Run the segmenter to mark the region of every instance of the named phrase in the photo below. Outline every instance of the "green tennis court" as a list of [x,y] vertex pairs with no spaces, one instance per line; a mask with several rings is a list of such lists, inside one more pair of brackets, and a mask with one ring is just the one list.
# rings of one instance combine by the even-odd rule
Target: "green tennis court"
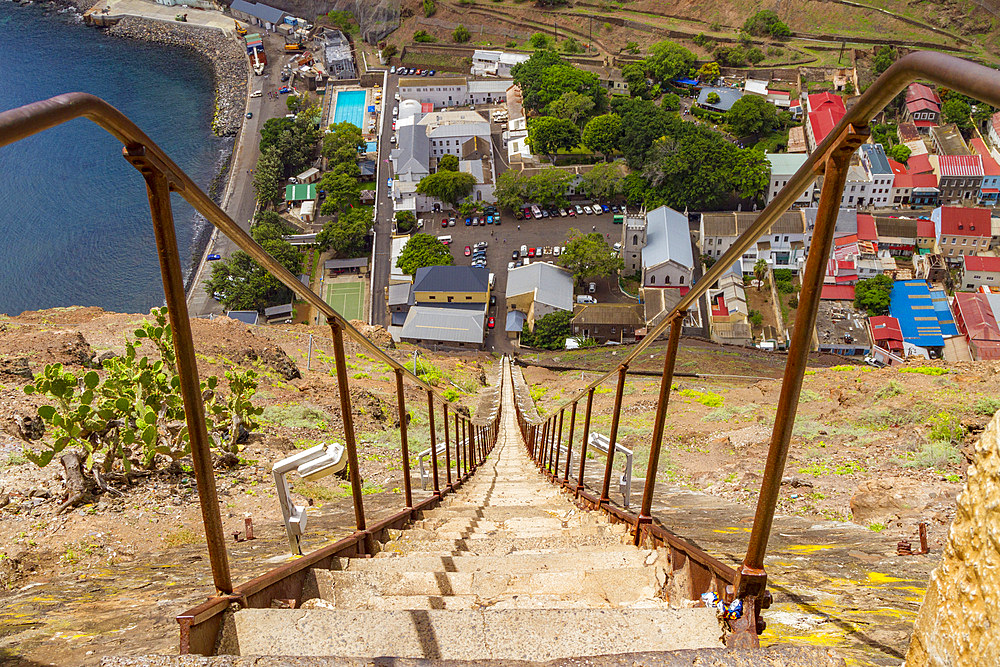
[[363,284],[359,282],[332,283],[327,285],[326,299],[327,303],[348,320],[358,320],[363,319]]

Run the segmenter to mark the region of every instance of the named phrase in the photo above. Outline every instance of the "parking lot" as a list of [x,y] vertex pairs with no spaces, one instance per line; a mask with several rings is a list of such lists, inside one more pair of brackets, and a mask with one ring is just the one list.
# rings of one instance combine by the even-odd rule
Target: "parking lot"
[[[423,231],[438,236],[450,235],[453,239],[450,247],[456,265],[470,265],[472,258],[464,255],[465,246],[472,246],[481,241],[487,241],[487,269],[495,274],[495,285],[492,293],[496,296],[496,305],[490,309],[489,315],[496,317],[496,327],[487,335],[486,348],[505,352],[513,349],[504,331],[506,309],[505,298],[508,266],[513,251],[524,245],[531,247],[566,246],[569,229],[575,228],[586,233],[599,232],[605,235],[609,247],[621,240],[621,226],[614,224],[612,214],[591,215],[523,220],[518,222],[510,211],[504,209],[501,213],[501,225],[464,226],[464,218],[457,219],[454,227],[442,228],[441,221],[446,214],[423,214],[428,223]],[[597,290],[594,295],[598,302],[635,302],[622,294],[616,280],[597,280]],[[541,260],[559,264],[559,258],[548,255]]]

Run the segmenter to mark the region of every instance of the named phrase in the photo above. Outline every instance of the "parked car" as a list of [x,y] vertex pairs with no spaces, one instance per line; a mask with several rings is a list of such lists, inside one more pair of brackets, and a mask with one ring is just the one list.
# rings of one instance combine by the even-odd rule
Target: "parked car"
[[469,257],[472,253],[470,246],[465,246],[464,251],[464,255]]
[[602,204],[601,206],[603,214],[604,213],[609,213],[610,211],[610,207],[607,205]]
[[584,214],[584,210],[582,206],[581,205],[577,205],[576,204],[575,209],[577,215],[582,215]]
[[561,208],[560,207],[559,212],[560,217],[565,217],[569,214],[567,214],[567,210],[565,208]]
[[523,256],[527,255],[528,251],[528,249],[526,245],[522,245],[520,248],[519,252],[521,256]]
[[593,295],[596,291],[596,283],[591,281],[588,285],[588,293]]
[[291,92],[291,88],[288,87],[288,86],[284,86],[279,89],[279,93],[282,94],[287,94]]
[[552,253],[552,247],[544,247],[542,253],[544,255],[551,255]]
[[535,257],[542,257],[543,255],[543,248],[541,247],[536,247],[535,250]]
[[457,221],[456,220],[455,218],[449,218],[448,221],[450,227],[454,227],[455,226]]
[[618,252],[619,251],[620,251],[622,246],[621,242],[616,242],[613,247],[614,251]]
[[435,76],[436,72],[436,70],[430,70],[429,75],[430,76]]
[[553,249],[553,256],[559,256],[561,251],[559,246],[554,246]]
[[491,329],[495,327],[495,318],[492,316],[490,316],[487,321],[487,327]]
[[573,206],[569,206],[571,207],[568,207],[567,212],[570,217],[576,217],[577,214],[576,210]]
[[519,257],[520,255],[518,251],[516,250],[515,249],[512,253],[512,260],[516,261]]
[[596,304],[597,300],[593,296],[587,295],[577,295],[576,299],[576,303],[581,304]]
[[490,298],[489,305],[492,307],[496,305],[496,300],[497,302],[496,295],[491,293]]
[[245,115],[247,119],[251,119],[253,116],[252,112],[248,111]]
[[396,72],[396,66],[391,66],[390,69],[389,73],[391,74],[395,74]]
[[220,254],[209,254],[206,258],[207,261],[214,261],[222,259]]
[[442,219],[441,226],[444,227],[448,227],[448,220],[446,219]]
[[465,218],[465,225],[467,226],[471,226],[472,222],[471,218],[470,217],[466,217],[468,218]]
[[508,263],[508,270],[512,270],[512,269],[516,268],[517,265],[518,264],[513,261],[512,261]]
[[527,256],[530,257],[535,257],[536,255],[535,248],[531,247],[533,248],[528,248],[527,252]]

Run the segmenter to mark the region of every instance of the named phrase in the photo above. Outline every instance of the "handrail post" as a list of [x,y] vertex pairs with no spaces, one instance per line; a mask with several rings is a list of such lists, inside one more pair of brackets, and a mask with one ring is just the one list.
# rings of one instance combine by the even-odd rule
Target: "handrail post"
[[627,370],[627,365],[623,364],[619,369],[615,400],[613,411],[605,471],[598,507],[610,502],[609,492],[611,475],[613,471],[614,452],[616,448],[618,431],[620,420],[621,406]]
[[456,450],[455,455],[456,459],[455,463],[456,469],[456,476],[458,481],[464,481],[462,470],[463,459],[461,451],[461,439],[459,427],[459,416],[458,411],[454,411],[454,429]]
[[558,433],[557,436],[553,451],[552,464],[553,462],[553,475],[556,480],[558,478],[559,462],[559,453],[562,441],[563,424],[565,409],[561,409],[559,415]]
[[755,516],[745,558],[739,570],[735,587],[737,597],[764,600],[767,576],[764,570],[764,558],[786,459],[816,318],[825,271],[833,243],[836,221],[852,154],[868,137],[868,127],[848,126],[825,162],[824,179],[814,232],[802,281],[800,304],[790,345]]
[[573,401],[571,409],[571,418],[569,428],[567,446],[567,454],[563,478],[564,484],[568,484],[568,479],[571,463],[573,440],[578,401]]
[[341,413],[345,436],[345,447],[347,451],[349,472],[357,530],[366,532],[364,540],[365,554],[374,554],[373,536],[367,532],[365,514],[363,504],[362,483],[358,461],[356,443],[343,337],[343,327],[337,318],[329,316],[328,321],[332,331],[338,387],[341,405]]
[[443,423],[445,438],[446,485],[449,491],[453,488],[451,465],[450,442],[448,416],[448,404],[443,402],[442,404],[443,414]]
[[406,412],[403,379],[403,375],[401,369],[395,369],[398,411],[399,417],[401,444],[401,452],[404,478],[404,495],[406,507],[411,510],[413,506],[410,472],[410,465],[408,445],[407,416]]
[[439,483],[436,432],[433,402],[433,392],[427,389],[427,397],[429,424],[430,442],[433,470],[433,495],[440,498],[441,494]]
[[652,523],[650,512],[660,455],[668,404],[679,345],[679,341],[684,317],[678,316],[672,320],[667,350],[664,360],[664,365],[652,437],[640,510],[635,527],[634,544],[638,547],[642,541],[642,525]]
[[476,449],[475,430],[474,423],[473,425],[470,421],[468,427],[470,441],[469,443],[473,458],[473,470],[479,467],[479,460],[478,453]]
[[593,399],[595,391],[595,387],[591,387],[588,392],[585,413],[583,436],[581,447],[579,471],[575,495],[578,498],[580,494],[584,489],[584,479],[586,459],[591,419]]
[[204,408],[191,327],[186,301],[170,199],[170,185],[164,173],[147,159],[144,146],[123,147],[123,156],[140,171],[145,181],[175,353],[177,370],[190,440],[193,464],[214,584],[218,594],[230,595],[233,588],[212,462],[211,445],[207,431]]
[[542,435],[539,449],[539,453],[537,462],[539,467],[543,469],[547,446],[550,427],[550,420],[546,420],[543,424],[542,431]]

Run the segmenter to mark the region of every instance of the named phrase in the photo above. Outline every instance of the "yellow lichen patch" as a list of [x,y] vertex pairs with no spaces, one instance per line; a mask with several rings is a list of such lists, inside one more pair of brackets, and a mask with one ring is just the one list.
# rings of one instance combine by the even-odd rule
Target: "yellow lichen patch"
[[906,579],[898,578],[878,572],[869,572],[867,576],[870,582],[876,584],[884,584],[905,581],[909,581]]
[[803,555],[807,555],[826,550],[832,549],[833,547],[829,545],[794,545],[789,547],[789,550],[797,554]]
[[713,529],[713,532],[724,534],[732,534],[741,532],[749,529],[745,529],[738,527],[726,527],[720,528]]

